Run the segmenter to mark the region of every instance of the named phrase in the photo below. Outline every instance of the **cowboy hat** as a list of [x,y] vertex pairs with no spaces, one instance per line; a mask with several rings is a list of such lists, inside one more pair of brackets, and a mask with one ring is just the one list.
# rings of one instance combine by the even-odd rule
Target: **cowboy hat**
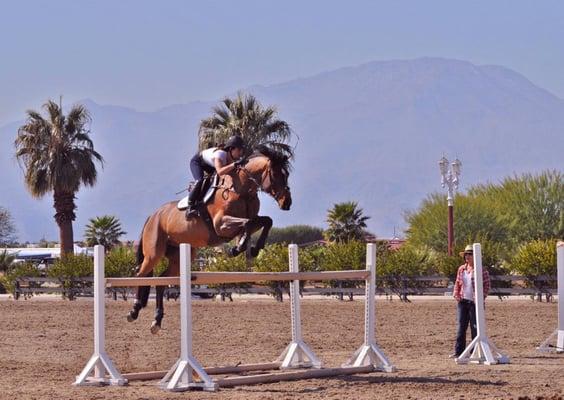
[[464,251],[459,253],[460,256],[463,257],[467,254],[473,255],[473,246],[471,245],[467,245],[464,250]]

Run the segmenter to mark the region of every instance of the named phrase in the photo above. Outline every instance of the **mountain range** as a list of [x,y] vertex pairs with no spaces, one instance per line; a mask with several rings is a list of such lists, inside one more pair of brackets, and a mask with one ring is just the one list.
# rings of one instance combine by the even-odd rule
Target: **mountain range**
[[[438,160],[444,155],[452,159],[457,157],[463,162],[460,191],[476,183],[495,182],[509,175],[553,169],[564,170],[564,100],[537,86],[520,74],[502,66],[473,64],[465,61],[437,58],[422,58],[411,60],[377,61],[327,72],[274,85],[243,88],[244,92],[254,94],[263,105],[276,105],[281,119],[288,121],[295,134],[294,144],[296,156],[290,181],[293,198],[292,210],[285,212],[278,210],[273,200],[263,195],[261,213],[273,216],[276,226],[308,224],[324,227],[327,211],[335,202],[355,200],[370,218],[368,228],[379,237],[389,237],[405,227],[404,212],[418,207],[427,194],[441,190]],[[123,106],[105,105],[87,99],[82,102],[92,113],[91,137],[105,161],[95,188],[81,188],[77,196],[77,220],[75,224],[75,240],[81,238],[89,218],[106,214],[118,216],[130,239],[136,239],[147,216],[162,203],[178,197],[191,178],[187,162],[196,148],[199,121],[208,116],[216,102],[195,102],[170,106],[150,112],[141,112]],[[23,186],[23,174],[14,157],[13,142],[22,120],[0,127],[0,170],[0,204],[11,212],[16,222],[19,240],[57,239],[58,233],[53,218],[52,197],[34,200]]]

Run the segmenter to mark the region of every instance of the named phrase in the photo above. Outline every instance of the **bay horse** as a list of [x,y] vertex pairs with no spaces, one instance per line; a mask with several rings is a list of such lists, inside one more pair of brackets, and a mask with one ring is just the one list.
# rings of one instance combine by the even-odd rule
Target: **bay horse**
[[[137,277],[152,276],[155,267],[162,257],[168,258],[168,269],[160,276],[179,276],[179,245],[184,242],[192,246],[192,262],[195,257],[197,248],[207,246],[216,246],[230,241],[239,235],[238,243],[228,251],[232,257],[246,251],[249,257],[256,257],[265,244],[272,222],[271,217],[258,215],[260,206],[258,192],[262,191],[274,198],[282,210],[289,210],[292,202],[288,180],[290,168],[289,158],[265,146],[261,146],[247,159],[245,163],[229,174],[222,176],[214,194],[201,211],[199,216],[191,217],[186,221],[185,212],[177,209],[177,202],[170,202],[163,205],[148,218],[143,228],[137,251]],[[137,288],[137,296],[132,309],[126,317],[131,322],[137,319],[139,311],[147,305],[150,289],[150,285]],[[165,286],[157,286],[155,318],[151,326],[151,333],[159,332],[164,314],[163,301]],[[248,248],[251,235],[261,229],[261,233],[255,245]]]

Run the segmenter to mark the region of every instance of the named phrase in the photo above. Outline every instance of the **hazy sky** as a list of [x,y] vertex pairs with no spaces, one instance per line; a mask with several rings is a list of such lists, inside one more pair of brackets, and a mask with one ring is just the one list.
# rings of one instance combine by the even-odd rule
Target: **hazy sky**
[[62,93],[68,102],[89,97],[102,104],[118,104],[149,111],[171,104],[214,99],[251,84],[271,84],[328,70],[375,60],[399,59],[433,56],[463,59],[479,64],[498,64],[514,69],[560,97],[564,97],[564,1],[558,1],[387,1],[242,1],[90,1],[66,0],[34,1],[16,0],[0,2],[0,126],[23,117],[26,108],[37,108],[48,98],[57,98]]

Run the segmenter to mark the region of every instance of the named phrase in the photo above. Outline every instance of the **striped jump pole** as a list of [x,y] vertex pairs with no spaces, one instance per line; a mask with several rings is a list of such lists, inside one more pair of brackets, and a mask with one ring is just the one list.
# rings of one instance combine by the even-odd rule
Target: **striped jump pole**
[[539,351],[555,351],[558,353],[564,353],[564,241],[559,241],[556,246],[557,258],[557,277],[558,313],[558,317],[557,328],[538,348]]
[[505,364],[510,362],[509,357],[503,354],[493,343],[487,334],[485,316],[483,288],[482,261],[481,245],[478,243],[473,243],[474,269],[475,303],[476,311],[477,335],[456,360],[456,364],[461,364],[474,363],[490,365],[495,364]]

